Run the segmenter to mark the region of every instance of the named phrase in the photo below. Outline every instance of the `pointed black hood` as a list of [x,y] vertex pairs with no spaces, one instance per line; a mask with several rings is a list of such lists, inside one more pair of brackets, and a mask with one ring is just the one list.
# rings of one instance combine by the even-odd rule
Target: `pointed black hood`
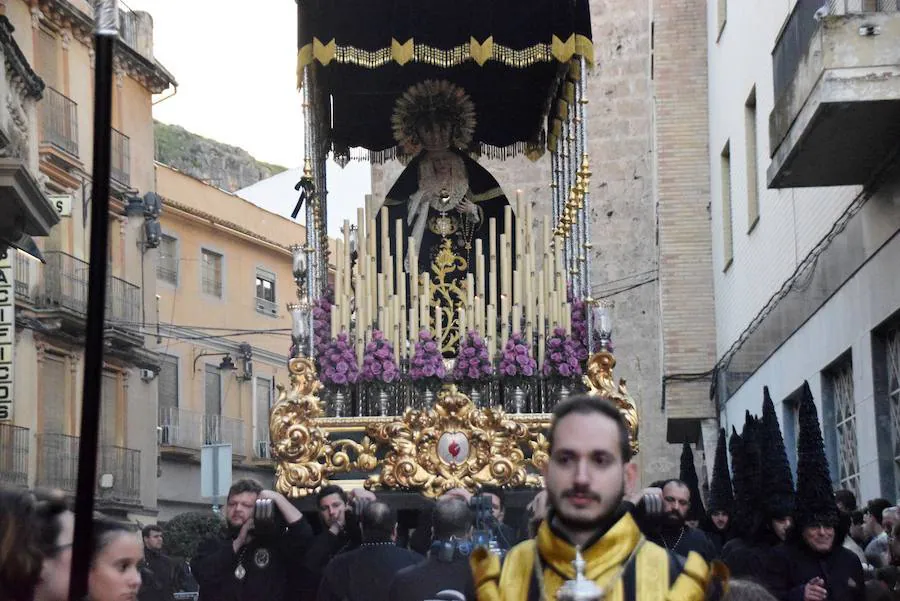
[[702,520],[706,513],[704,508],[699,486],[699,481],[694,462],[693,452],[689,443],[684,442],[680,461],[680,474],[679,479],[687,485],[690,492],[690,506],[686,520]]
[[795,521],[798,531],[807,526],[822,524],[833,526],[838,526],[838,512],[832,487],[829,468],[826,456],[817,412],[808,383],[804,382],[803,392],[799,412],[799,425],[797,471],[797,484]]
[[766,465],[762,471],[762,487],[765,492],[763,499],[763,507],[769,519],[780,518],[792,515],[794,510],[794,484],[782,434],[768,387],[765,387],[760,436],[760,449]]
[[708,511],[724,511],[731,515],[734,509],[734,498],[727,456],[727,448],[726,433],[724,429],[720,429],[718,438],[708,501]]
[[730,440],[730,449],[732,460],[733,479],[735,507],[732,519],[735,533],[742,538],[751,540],[756,537],[762,524],[762,520],[758,509],[761,490],[760,459],[759,450],[752,434],[752,416],[744,425],[743,434],[739,435],[734,428]]

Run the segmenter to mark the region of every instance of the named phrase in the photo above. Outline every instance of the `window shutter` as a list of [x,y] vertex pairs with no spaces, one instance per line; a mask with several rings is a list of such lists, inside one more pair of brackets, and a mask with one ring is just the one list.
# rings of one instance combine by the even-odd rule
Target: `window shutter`
[[66,365],[63,357],[45,353],[42,370],[41,387],[41,433],[54,434],[66,434],[65,422],[66,408]]

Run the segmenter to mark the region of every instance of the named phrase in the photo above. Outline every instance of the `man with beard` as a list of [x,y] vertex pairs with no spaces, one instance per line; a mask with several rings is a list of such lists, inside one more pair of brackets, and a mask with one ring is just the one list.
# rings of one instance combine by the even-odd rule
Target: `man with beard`
[[319,588],[318,601],[388,601],[389,588],[395,575],[404,568],[417,564],[422,560],[422,556],[412,551],[398,547],[395,543],[397,520],[395,512],[385,504],[377,501],[368,504],[361,510],[360,521],[363,542],[357,549],[337,555],[326,568]]
[[[300,512],[282,495],[274,491],[264,490],[258,482],[247,478],[234,483],[228,493],[225,510],[228,537],[213,537],[201,543],[191,565],[200,589],[200,601],[280,601],[293,600],[304,587],[302,565],[302,560],[311,538],[311,529]],[[259,531],[255,526],[254,517],[256,502],[260,499],[270,499],[282,518],[274,520],[278,526]]]
[[799,423],[795,528],[786,544],[777,550],[779,578],[773,580],[775,593],[784,601],[865,601],[865,588],[863,570],[859,560],[853,553],[842,546],[843,532],[838,532],[839,517],[815,406],[808,386],[804,384],[804,393],[799,409]]
[[577,396],[556,405],[549,433],[549,457],[544,473],[550,508],[534,539],[517,544],[508,554],[501,569],[499,558],[484,548],[474,550],[471,563],[479,601],[533,601],[555,599],[561,586],[575,575],[573,564],[578,547],[585,563],[584,575],[605,591],[615,591],[615,598],[627,601],[677,598],[682,601],[698,601],[704,598],[710,568],[700,555],[692,553],[684,561],[644,538],[633,518],[623,505],[624,496],[636,488],[638,467],[633,463],[628,429],[618,409],[608,401],[597,397]]
[[683,557],[687,557],[690,552],[695,552],[699,554],[707,561],[712,561],[716,555],[715,549],[703,532],[686,524],[691,502],[691,497],[688,485],[676,479],[665,481],[662,488],[663,499],[663,512],[658,521],[657,527],[648,533],[648,539]]

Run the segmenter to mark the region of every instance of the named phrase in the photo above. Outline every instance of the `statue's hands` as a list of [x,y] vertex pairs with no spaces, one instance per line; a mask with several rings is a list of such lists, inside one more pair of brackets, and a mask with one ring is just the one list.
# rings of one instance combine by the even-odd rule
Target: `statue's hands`
[[462,199],[457,207],[457,210],[462,213],[466,214],[473,218],[475,221],[479,221],[480,217],[478,208],[476,204],[467,199]]

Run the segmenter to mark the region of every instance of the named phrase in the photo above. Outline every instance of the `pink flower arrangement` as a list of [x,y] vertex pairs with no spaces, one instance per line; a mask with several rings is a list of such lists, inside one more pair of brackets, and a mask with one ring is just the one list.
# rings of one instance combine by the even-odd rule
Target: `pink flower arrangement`
[[537,374],[537,365],[535,360],[531,355],[527,342],[521,333],[516,332],[511,335],[502,352],[499,367],[499,375],[504,378],[522,378],[531,377]]
[[483,382],[492,376],[494,372],[492,364],[485,341],[475,330],[469,330],[461,341],[458,354],[453,372],[453,379],[458,382],[474,383]]
[[563,328],[556,328],[547,340],[546,349],[547,354],[542,369],[543,375],[548,377],[571,378],[582,374],[582,370],[577,357],[577,350],[571,337],[567,335]]
[[320,354],[320,370],[322,382],[327,385],[341,386],[355,384],[358,380],[360,375],[356,355],[346,332],[341,332],[338,336],[327,344]]
[[366,345],[362,364],[361,379],[364,382],[391,384],[399,379],[400,372],[395,359],[394,350],[391,344],[380,330],[374,330],[372,334],[372,340]]

